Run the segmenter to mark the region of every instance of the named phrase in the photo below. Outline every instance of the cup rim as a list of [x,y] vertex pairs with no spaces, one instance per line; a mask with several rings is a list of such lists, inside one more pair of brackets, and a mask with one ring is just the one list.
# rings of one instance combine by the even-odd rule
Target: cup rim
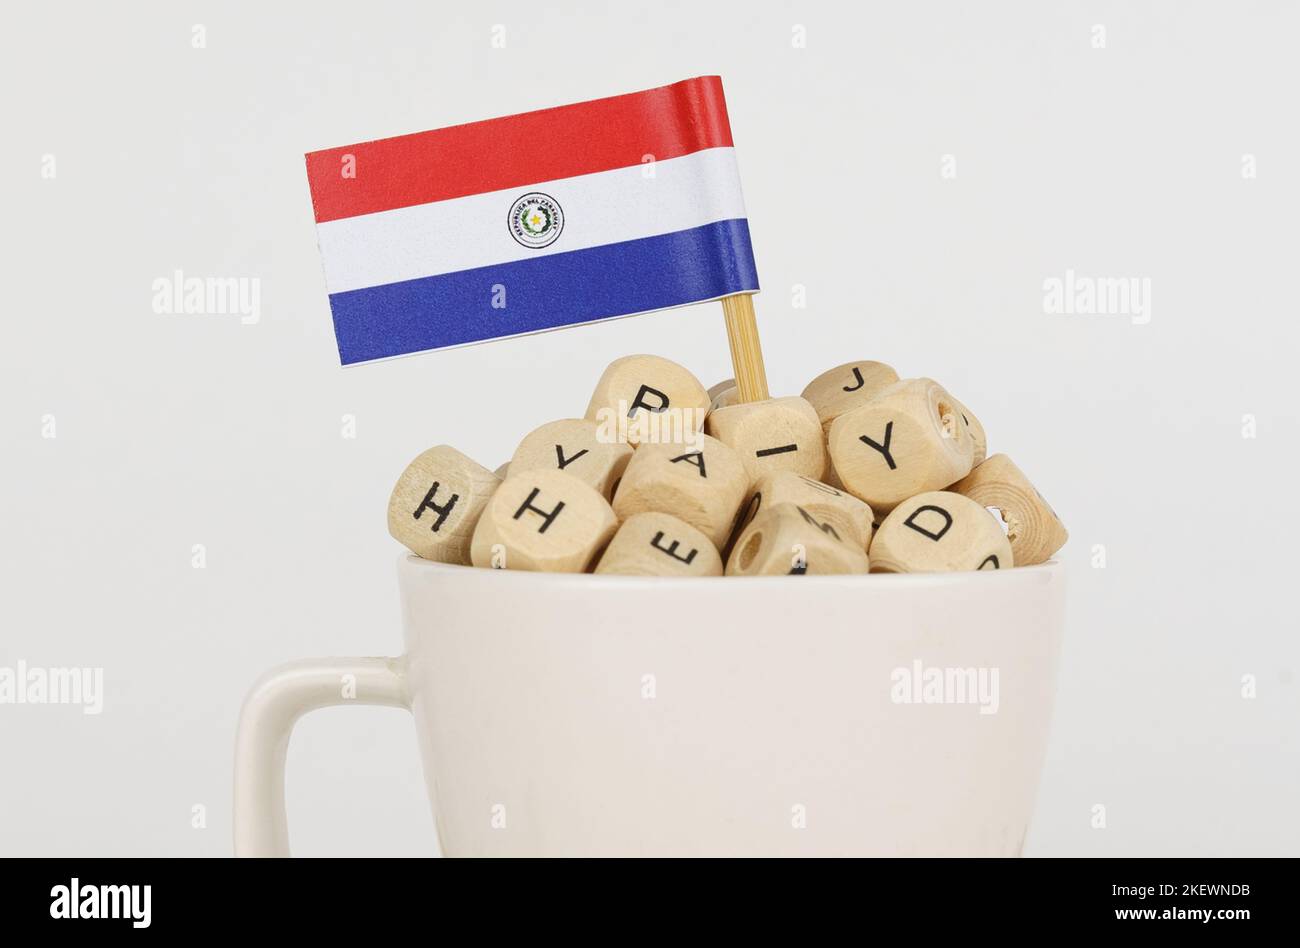
[[[491,569],[426,560],[412,553],[404,552],[398,555],[398,571],[452,575],[475,579],[501,574],[490,581],[507,583],[512,588],[537,586],[546,589],[631,587],[641,589],[651,587],[663,589],[684,585],[690,588],[713,588],[744,583],[751,586],[780,584],[790,582],[785,576],[707,577],[665,577],[583,573],[549,573],[519,570]],[[800,585],[855,587],[867,591],[905,587],[924,588],[952,588],[977,583],[1001,586],[1010,583],[1049,581],[1063,576],[1065,569],[1062,561],[1051,559],[1045,563],[1002,570],[970,571],[904,574],[898,573],[811,575],[800,577]]]

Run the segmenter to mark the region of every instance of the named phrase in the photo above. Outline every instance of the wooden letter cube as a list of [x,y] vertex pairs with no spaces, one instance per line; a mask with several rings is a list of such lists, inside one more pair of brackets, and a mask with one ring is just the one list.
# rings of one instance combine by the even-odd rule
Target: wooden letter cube
[[823,373],[811,381],[802,392],[802,397],[813,406],[824,429],[828,432],[833,421],[844,413],[869,401],[885,389],[899,381],[899,377],[893,368],[883,363],[871,361],[857,361],[838,366]]
[[708,433],[734,449],[741,457],[751,479],[755,481],[771,471],[788,470],[819,480],[824,476],[827,462],[823,432],[815,410],[804,398],[791,396],[720,407],[709,414],[706,424]]
[[910,498],[897,505],[877,530],[870,549],[871,571],[909,573],[1008,569],[1014,565],[1011,547],[996,519],[981,505],[959,494],[945,491],[931,491]]
[[710,400],[710,411],[736,403],[738,396],[738,387],[734,379],[728,379],[709,388],[708,393]]
[[847,490],[866,502],[881,516],[901,501],[921,492],[944,488],[965,476],[973,466],[973,444],[969,429],[962,422],[955,400],[940,386],[928,378],[898,382],[867,403],[838,417],[832,424],[828,441],[835,472]]
[[392,536],[420,557],[441,562],[465,565],[469,564],[471,539],[484,507],[502,482],[496,475],[453,448],[441,444],[418,455],[401,474],[391,494],[388,509],[388,528]]
[[704,416],[711,405],[708,392],[693,374],[678,364],[658,356],[636,355],[617,359],[607,367],[598,382],[584,417],[603,426],[602,437],[612,441],[623,441],[634,446],[644,442],[685,442],[694,433],[702,430]]
[[617,520],[608,502],[596,490],[577,478],[560,470],[539,470],[515,472],[497,489],[480,518],[471,544],[471,558],[474,566],[549,572],[584,572],[610,540],[617,527]]
[[509,465],[516,473],[529,470],[554,469],[565,471],[583,481],[608,499],[632,456],[634,450],[624,442],[604,440],[597,422],[582,419],[567,419],[548,423],[534,430],[521,441]]
[[971,439],[973,452],[973,465],[977,466],[983,462],[987,456],[987,440],[985,430],[976,416],[962,403],[954,398],[951,403],[968,430]]
[[1028,566],[1045,562],[1064,545],[1068,538],[1068,532],[1051,507],[1015,464],[1005,454],[997,454],[984,461],[967,476],[952,486],[951,491],[969,498],[985,508],[996,508],[1007,525],[1007,537],[1017,566]]
[[618,529],[595,570],[597,574],[639,575],[669,577],[722,576],[723,563],[715,546],[706,535],[694,527],[669,514],[657,512],[646,512],[629,517]]
[[749,500],[741,509],[741,515],[735,533],[741,532],[762,509],[782,504],[792,504],[805,510],[820,521],[829,525],[835,530],[836,538],[856,545],[864,551],[868,548],[873,530],[873,514],[870,506],[848,493],[824,483],[790,471],[780,471],[765,475],[756,484]]
[[868,557],[854,541],[844,542],[831,524],[821,521],[804,508],[789,503],[772,506],[761,512],[737,538],[726,566],[726,576],[739,576],[867,573],[869,568]]
[[741,459],[726,445],[706,435],[697,434],[695,445],[643,444],[637,449],[625,472],[614,497],[613,506],[620,520],[626,520],[637,514],[651,511],[671,514],[702,531],[717,548],[726,540],[737,510],[747,494],[750,482]]

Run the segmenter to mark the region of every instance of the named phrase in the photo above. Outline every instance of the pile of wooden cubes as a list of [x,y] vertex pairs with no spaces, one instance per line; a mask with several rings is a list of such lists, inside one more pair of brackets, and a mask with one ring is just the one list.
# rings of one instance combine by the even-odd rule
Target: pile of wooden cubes
[[618,359],[601,376],[584,417],[549,422],[525,436],[509,462],[492,472],[449,446],[434,446],[411,461],[390,495],[389,533],[421,557],[446,563],[534,571],[687,577],[991,570],[1043,563],[1066,542],[1066,529],[1048,504],[1007,455],[986,456],[986,435],[976,416],[937,382],[926,378],[900,380],[893,368],[875,361],[850,362],[819,375],[797,396],[741,404],[731,380],[707,390],[688,370],[666,358],[640,355]]

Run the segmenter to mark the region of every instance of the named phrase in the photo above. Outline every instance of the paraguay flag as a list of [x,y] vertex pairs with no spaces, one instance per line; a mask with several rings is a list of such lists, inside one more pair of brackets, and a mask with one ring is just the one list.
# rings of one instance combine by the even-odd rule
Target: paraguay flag
[[341,362],[350,364],[563,327],[756,291],[758,283],[721,81],[718,77],[702,77],[651,90],[310,153],[306,165]]

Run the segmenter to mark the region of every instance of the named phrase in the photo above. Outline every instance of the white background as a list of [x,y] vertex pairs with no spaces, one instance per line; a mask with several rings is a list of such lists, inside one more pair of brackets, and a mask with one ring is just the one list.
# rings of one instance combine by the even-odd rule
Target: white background
[[[309,150],[644,88],[710,72],[724,76],[761,279],[760,322],[773,392],[795,394],[818,372],[854,357],[939,379],[982,417],[993,450],[1010,452],[1068,522],[1072,598],[1052,740],[1028,854],[1300,854],[1296,565],[1298,168],[1296,6],[1280,3],[872,3],[302,4],[172,2],[149,4],[29,4],[7,12],[1,50],[4,307],[0,402],[4,450],[0,496],[0,664],[103,666],[107,696],[99,717],[68,707],[0,706],[0,853],[228,855],[232,743],[241,696],[265,666],[313,654],[390,654],[401,646],[386,496],[407,459],[443,441],[495,468],[538,423],[581,413],[602,366],[621,354],[652,351],[685,363],[708,385],[731,374],[716,304],[346,370],[337,363],[301,155]],[[300,724],[289,754],[289,815],[297,854],[425,854],[437,851],[409,719],[398,711],[321,711]],[[1044,314],[1043,280],[1077,273],[1151,280],[1152,320]],[[150,284],[180,268],[188,275],[260,279],[263,317],[157,315]],[[193,545],[207,547],[207,569],[191,568]],[[341,438],[342,415],[356,416],[356,439]],[[491,48],[493,24],[506,26],[506,49]],[[1242,675],[1256,676],[1257,698],[1242,698]],[[41,438],[45,414],[56,416],[57,439]],[[207,807],[206,830],[190,826],[196,804]],[[1258,437],[1242,438],[1245,414],[1257,416]],[[806,286],[807,308],[792,307],[793,285]],[[45,154],[56,156],[56,178],[40,177]],[[1106,806],[1106,829],[1092,828],[1094,804]],[[193,25],[206,26],[206,49],[192,47]],[[1257,178],[1242,177],[1244,154],[1255,155]]]

